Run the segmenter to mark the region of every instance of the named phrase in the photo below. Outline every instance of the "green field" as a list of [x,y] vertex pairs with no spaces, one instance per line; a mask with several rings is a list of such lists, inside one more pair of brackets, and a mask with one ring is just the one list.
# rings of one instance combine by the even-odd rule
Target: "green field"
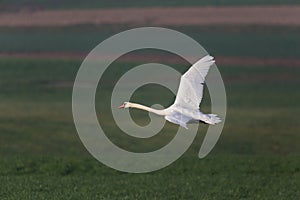
[[246,156],[210,156],[201,161],[196,157],[186,157],[177,161],[172,165],[160,171],[148,174],[129,174],[116,172],[103,166],[96,161],[91,159],[84,159],[80,157],[74,158],[59,158],[47,157],[31,159],[26,159],[22,158],[3,161],[1,167],[0,185],[1,187],[1,199],[97,199],[225,199],[296,199],[300,196],[299,189],[300,180],[299,165],[299,157],[286,157]]
[[[261,199],[299,199],[300,171],[299,120],[297,116],[299,109],[300,94],[296,92],[299,86],[299,67],[268,66],[264,67],[218,66],[225,81],[228,100],[228,114],[223,132],[219,141],[212,152],[207,158],[200,160],[196,156],[208,125],[202,125],[193,144],[183,157],[170,166],[158,172],[137,175],[117,172],[104,166],[89,155],[78,138],[72,119],[71,104],[72,84],[81,61],[36,59],[0,59],[0,109],[0,149],[1,161],[0,165],[1,199],[44,199],[48,198],[59,199],[95,199],[113,199],[117,198],[128,199],[184,199]],[[111,65],[101,82],[105,89],[97,91],[97,111],[107,115],[101,122],[111,140],[125,149],[136,151],[161,147],[171,140],[175,133],[176,126],[168,124],[158,135],[148,140],[133,139],[123,135],[115,126],[108,108],[110,93],[115,82],[124,72],[140,63],[128,63],[117,61]],[[156,103],[166,105],[172,101],[174,97],[168,90],[154,85],[140,88],[131,99],[150,105]],[[146,124],[149,116],[143,112],[133,111],[137,123]],[[209,110],[209,97],[206,92],[206,98],[201,107],[205,110]],[[183,73],[188,65],[171,65]],[[155,96],[158,91],[161,95]]]
[[[204,27],[200,28],[188,27],[171,27],[186,34],[196,40],[208,50],[212,55],[235,56],[258,57],[263,58],[267,57],[274,58],[300,58],[300,40],[299,36],[300,32],[300,28],[274,27],[253,27]],[[0,28],[0,52],[88,52],[101,42],[114,34],[118,33],[123,30],[128,29],[128,27],[117,27],[110,25],[101,27],[87,26],[79,26],[60,28]]]

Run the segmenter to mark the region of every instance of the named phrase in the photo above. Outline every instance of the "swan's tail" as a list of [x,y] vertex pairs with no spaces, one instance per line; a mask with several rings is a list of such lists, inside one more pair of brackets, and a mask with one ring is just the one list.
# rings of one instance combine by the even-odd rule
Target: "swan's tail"
[[205,122],[205,123],[214,125],[220,123],[221,121],[221,119],[215,114],[206,114],[205,117],[206,118],[202,120]]

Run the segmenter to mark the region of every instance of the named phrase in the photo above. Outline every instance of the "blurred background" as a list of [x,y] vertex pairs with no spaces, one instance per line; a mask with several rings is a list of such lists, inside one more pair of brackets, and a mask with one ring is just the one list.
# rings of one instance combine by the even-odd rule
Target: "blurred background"
[[[129,0],[118,2],[114,1],[24,0],[0,1],[0,187],[0,199],[207,199],[300,199],[300,169],[299,85],[300,59],[300,2],[296,0],[263,0],[227,1],[217,0],[205,1],[187,0],[147,1]],[[170,166],[157,172],[146,174],[129,174],[118,172],[101,164],[89,154],[79,139],[73,122],[71,106],[72,88],[77,71],[86,55],[97,45],[109,37],[122,31],[143,26],[156,26],[174,29],[188,35],[200,43],[215,59],[224,81],[228,102],[226,123],[220,139],[212,152],[205,158],[200,160],[197,155],[208,126],[201,124],[196,139],[184,156]],[[178,127],[168,122],[160,133],[150,139],[137,139],[124,134],[115,124],[110,109],[110,96],[116,81],[128,70],[138,65],[152,62],[156,62],[169,65],[183,73],[191,66],[188,62],[172,53],[156,50],[139,50],[124,55],[111,64],[100,82],[105,87],[97,91],[96,100],[96,111],[105,116],[100,122],[110,139],[119,146],[130,151],[145,152],[157,149],[167,144],[174,136]],[[130,100],[142,103],[146,105],[159,104],[167,106],[173,102],[175,96],[166,88],[156,85],[147,85],[138,89]],[[142,125],[149,123],[148,113],[132,109],[131,114],[136,123]],[[206,112],[210,112],[210,100],[207,90],[201,108]]]

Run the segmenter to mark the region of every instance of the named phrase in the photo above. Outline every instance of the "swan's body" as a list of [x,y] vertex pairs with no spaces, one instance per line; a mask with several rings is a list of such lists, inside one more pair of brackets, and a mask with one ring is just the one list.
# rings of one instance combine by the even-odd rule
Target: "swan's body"
[[125,102],[118,108],[135,108],[143,110],[154,113],[158,115],[165,116],[165,119],[172,123],[177,124],[187,129],[187,123],[190,123],[194,121],[201,121],[208,124],[216,124],[222,121],[214,114],[206,114],[202,113],[199,109],[199,105],[201,102],[203,95],[203,83],[211,65],[215,62],[211,56],[207,55],[195,63],[185,74],[181,76],[180,84],[174,104],[169,107],[165,109],[161,110],[154,109],[146,106],[134,103],[129,102]]

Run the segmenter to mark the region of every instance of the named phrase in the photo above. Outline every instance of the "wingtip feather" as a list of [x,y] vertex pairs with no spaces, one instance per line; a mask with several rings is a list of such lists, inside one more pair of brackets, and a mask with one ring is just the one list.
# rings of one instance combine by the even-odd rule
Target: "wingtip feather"
[[209,55],[207,55],[205,56],[198,61],[199,62],[203,63],[208,62],[215,63],[214,57]]

